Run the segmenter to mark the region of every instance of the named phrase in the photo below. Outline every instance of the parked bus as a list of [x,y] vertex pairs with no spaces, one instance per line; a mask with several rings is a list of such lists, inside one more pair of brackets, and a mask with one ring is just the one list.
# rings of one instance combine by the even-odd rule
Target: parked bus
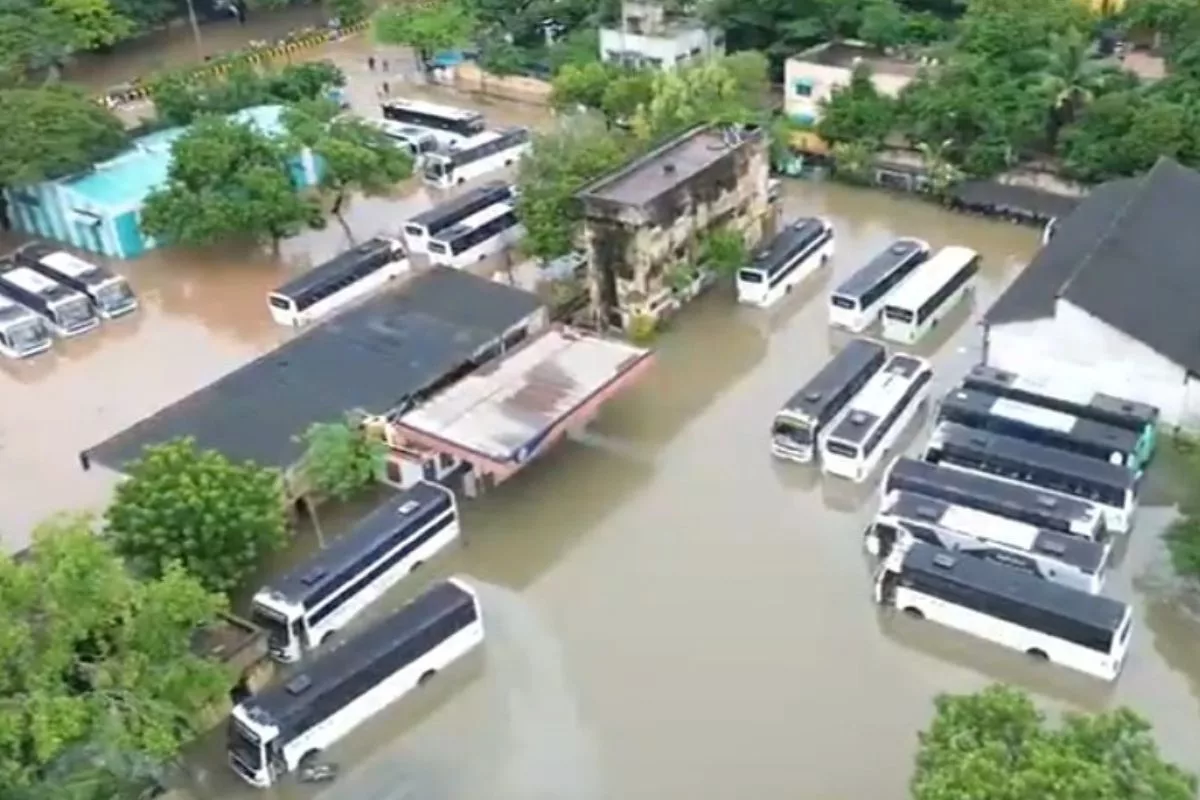
[[1138,455],[1139,435],[1124,429],[1057,411],[971,389],[959,388],[950,392],[941,403],[938,416],[940,420],[1024,440],[1036,444],[1135,469],[1139,462]]
[[1107,529],[1123,533],[1130,532],[1137,505],[1138,476],[1125,468],[1013,438],[948,423],[938,425],[929,443],[925,458],[930,462],[989,474],[1087,500],[1099,506],[1104,513]]
[[834,229],[830,223],[820,218],[802,218],[785,227],[765,248],[757,253],[750,264],[738,271],[736,281],[737,298],[739,302],[764,308],[774,304],[798,284],[826,263],[834,255]]
[[17,359],[34,356],[50,349],[52,345],[51,335],[45,323],[40,316],[6,296],[0,295],[0,353],[8,358]]
[[458,268],[468,266],[500,252],[520,241],[525,233],[512,203],[500,203],[491,206],[459,223],[442,231],[428,241],[430,263]]
[[862,338],[850,342],[823,368],[789,399],[776,415],[773,423],[771,451],[777,457],[801,463],[810,463],[814,458],[817,439],[828,425],[883,366],[887,356],[886,347]]
[[280,325],[301,326],[318,320],[354,301],[367,296],[378,290],[389,281],[407,272],[410,267],[403,247],[398,240],[382,237],[376,237],[358,245],[279,287],[267,296],[268,306],[273,320]]
[[1035,381],[1006,371],[983,365],[977,365],[970,370],[961,385],[965,388],[1072,415],[1082,419],[1125,429],[1139,437],[1134,449],[1137,469],[1144,468],[1153,456],[1157,441],[1157,427],[1161,410],[1151,405],[1092,391],[1071,380],[1057,380]]
[[990,475],[956,469],[902,456],[892,464],[881,485],[884,496],[894,491],[905,491],[1084,538],[1101,543],[1107,539],[1103,512],[1097,505],[1077,498],[1040,490],[1028,485],[1001,480]]
[[423,129],[432,133],[442,145],[452,147],[457,146],[463,141],[484,132],[486,125],[484,117],[479,112],[417,100],[405,99],[392,99],[381,104],[381,112],[385,119]]
[[439,148],[438,138],[428,130],[387,119],[369,120],[377,128],[411,156],[415,167],[420,168],[429,154],[436,152]]
[[879,604],[893,606],[913,617],[926,619],[998,644],[1111,682],[1117,678],[1128,650],[1132,620],[1130,608],[1117,600],[1072,589],[1002,564],[958,554],[916,540],[906,547],[896,547],[877,572],[874,597]]
[[55,335],[65,338],[83,334],[95,329],[101,321],[95,312],[87,295],[66,286],[26,266],[7,266],[0,263],[0,295],[12,300],[39,315]]
[[227,748],[231,768],[251,785],[265,788],[276,784],[283,776],[311,763],[316,757],[366,721],[471,651],[484,640],[482,613],[475,591],[459,579],[450,579],[432,586],[396,613],[319,657],[301,672],[233,707],[227,728]]
[[350,623],[353,619],[414,570],[458,539],[461,530],[453,492],[439,485],[422,482],[392,498],[355,525],[354,529],[286,574],[259,590],[252,599],[252,618],[268,635],[269,652],[278,660],[293,663]]
[[427,252],[428,240],[445,230],[498,203],[514,201],[516,191],[512,185],[501,181],[492,181],[470,189],[415,216],[403,225],[404,242],[410,254]]
[[105,319],[113,319],[132,312],[138,308],[138,301],[125,278],[99,266],[49,244],[38,242],[24,246],[14,253],[14,260],[57,282],[86,295],[99,315]]
[[1056,531],[1052,531],[978,510],[907,492],[893,492],[888,497],[867,534],[867,550],[885,559],[896,545],[903,546],[907,538],[1007,565],[1078,590],[1094,594],[1102,590],[1110,546]]
[[928,258],[930,247],[925,241],[913,238],[900,238],[845,280],[830,296],[830,325],[860,333],[878,320],[886,300],[899,285]]
[[933,372],[929,363],[923,359],[906,354],[893,354],[880,372],[872,377],[821,442],[823,471],[858,482],[865,480],[874,470],[886,452],[890,450],[926,399]]
[[425,183],[439,189],[447,189],[487,174],[501,170],[516,164],[532,145],[530,129],[519,127],[500,131],[489,131],[464,141],[460,146],[449,152],[432,153],[427,156],[423,168],[423,179]]
[[979,254],[969,248],[953,246],[945,248],[919,266],[886,301],[883,309],[882,337],[903,344],[914,344],[953,309],[964,295],[972,290],[979,267]]

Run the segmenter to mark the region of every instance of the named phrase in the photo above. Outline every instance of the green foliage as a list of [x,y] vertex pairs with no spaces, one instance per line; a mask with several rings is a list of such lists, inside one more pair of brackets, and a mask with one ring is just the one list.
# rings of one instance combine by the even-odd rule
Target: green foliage
[[653,98],[654,80],[654,73],[647,70],[620,70],[611,75],[603,94],[600,107],[607,119],[613,123],[630,120],[641,106],[649,102]]
[[869,142],[878,147],[896,126],[898,108],[893,99],[879,93],[872,82],[870,70],[863,64],[854,70],[849,85],[835,90],[824,106],[817,125],[817,131],[822,138],[832,143],[845,142]]
[[479,63],[482,68],[492,75],[503,76],[520,74],[530,67],[528,53],[504,39],[487,42],[480,55]]
[[362,425],[347,420],[337,422],[312,424],[302,437],[306,447],[301,466],[305,486],[320,494],[345,500],[374,483],[383,468],[386,451],[385,445],[378,437],[370,435]]
[[858,31],[858,38],[880,49],[896,47],[909,42],[909,27],[906,11],[894,0],[869,0],[864,4]]
[[329,8],[332,14],[338,18],[343,25],[351,24],[366,18],[369,8],[367,0],[328,0]]
[[1195,440],[1181,436],[1179,451],[1183,458],[1183,473],[1188,479],[1186,485],[1187,491],[1180,504],[1180,516],[1170,527],[1165,537],[1168,550],[1175,572],[1183,577],[1194,580],[1200,579],[1200,489],[1195,479],[1200,473],[1200,453],[1197,449]]
[[636,314],[631,318],[628,326],[627,335],[634,344],[643,345],[650,344],[656,336],[658,326],[655,318],[647,314]]
[[331,88],[345,86],[345,74],[330,61],[316,61],[286,66],[277,72],[261,72],[253,65],[243,62],[233,64],[225,74],[198,79],[189,71],[179,71],[160,74],[150,83],[150,92],[159,119],[171,125],[186,125],[202,114],[229,114],[255,105],[292,103],[324,97]]
[[701,242],[699,261],[703,266],[722,276],[731,276],[747,263],[747,250],[745,238],[742,232],[730,229],[717,229],[708,233]]
[[1060,149],[1066,171],[1073,177],[1086,181],[1100,181],[1141,172],[1151,167],[1160,155],[1171,156],[1195,163],[1200,155],[1200,148],[1194,123],[1194,107],[1141,91],[1131,90],[1104,96],[1095,101],[1075,124],[1063,134]]
[[92,534],[92,520],[84,516],[63,516],[42,525],[35,534],[31,557],[19,563],[0,555],[0,659],[7,665],[0,678],[0,782],[5,796],[83,800],[110,800],[179,754],[181,746],[193,736],[203,713],[224,697],[232,681],[223,667],[192,654],[190,647],[194,631],[213,622],[223,605],[222,597],[210,593],[175,564],[165,564],[160,578],[142,582],[131,575],[107,541]]
[[602,109],[606,92],[615,78],[615,69],[596,61],[579,65],[567,64],[558,71],[552,81],[551,105],[556,109],[562,111],[574,110],[581,105],[586,109]]
[[651,100],[640,107],[633,121],[633,127],[639,138],[648,141],[666,137],[701,123],[743,123],[757,120],[763,113],[762,107],[756,104],[757,97],[745,95],[744,88],[755,78],[744,71],[735,75],[727,65],[726,59],[708,61],[695,66],[657,74],[654,79]]
[[107,535],[117,550],[144,575],[167,576],[176,561],[212,591],[230,592],[257,566],[264,555],[281,547],[288,538],[282,484],[278,472],[249,463],[235,464],[217,452],[198,450],[191,440],[184,439],[146,448],[141,458],[128,467],[128,479],[117,487],[115,500],[106,513]]
[[149,194],[142,212],[141,229],[149,235],[170,243],[202,246],[234,238],[255,241],[268,240],[275,242],[307,225],[318,226],[323,222],[319,203],[298,194],[291,177],[288,148],[251,125],[238,123],[223,117],[202,117],[172,144],[172,161],[166,185]]
[[0,81],[10,84],[56,76],[58,70],[73,53],[114,44],[130,35],[136,30],[136,24],[120,13],[106,0],[7,0],[0,9]]
[[831,150],[831,155],[835,165],[835,176],[840,180],[855,184],[869,184],[873,179],[873,172],[875,147],[873,143],[850,141],[835,143]]
[[372,25],[374,38],[379,44],[410,46],[422,53],[431,53],[463,47],[469,44],[478,27],[478,22],[471,7],[457,0],[430,0],[419,5],[387,5],[379,9],[373,17]]
[[594,27],[582,27],[571,31],[561,39],[549,47],[547,55],[550,69],[555,74],[564,67],[568,65],[581,65],[599,60],[599,30]]
[[6,121],[0,128],[0,186],[22,186],[72,173],[112,156],[127,145],[127,138],[122,124],[114,115],[94,102],[81,91],[66,87],[36,88],[0,90],[0,117]]
[[1146,722],[1127,708],[1095,715],[1065,714],[1061,725],[1053,729],[1027,695],[1010,687],[994,686],[974,695],[942,695],[936,699],[936,717],[928,730],[922,733],[911,788],[913,800],[1042,800],[1049,797],[1058,800],[1194,800],[1197,779],[1161,758]]
[[533,257],[548,259],[566,254],[574,248],[583,212],[575,194],[585,185],[618,166],[630,154],[630,143],[624,138],[609,132],[601,122],[581,116],[567,122],[556,131],[537,136],[529,153],[521,160],[518,175],[519,196],[517,209],[527,231],[522,248]]

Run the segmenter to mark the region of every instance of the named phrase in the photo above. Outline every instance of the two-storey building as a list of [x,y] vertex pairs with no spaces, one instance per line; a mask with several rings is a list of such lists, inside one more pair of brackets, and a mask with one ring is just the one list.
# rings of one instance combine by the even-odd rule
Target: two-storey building
[[622,6],[621,19],[618,27],[601,29],[599,33],[601,60],[610,63],[617,63],[636,68],[650,67],[666,69],[693,64],[724,53],[724,35],[720,30],[707,27],[699,19],[670,14],[661,4],[650,2],[624,2]]

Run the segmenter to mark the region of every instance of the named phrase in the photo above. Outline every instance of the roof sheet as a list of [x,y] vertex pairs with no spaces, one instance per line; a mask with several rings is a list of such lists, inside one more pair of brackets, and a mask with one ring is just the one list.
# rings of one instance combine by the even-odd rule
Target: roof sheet
[[534,446],[542,435],[599,391],[649,355],[649,351],[629,344],[565,331],[551,330],[487,369],[468,376],[401,418],[399,424],[499,461],[517,460],[521,449]]
[[184,436],[194,437],[200,447],[215,449],[236,460],[248,459],[264,465],[286,467],[297,461],[302,448],[293,438],[314,422],[327,421],[355,408],[385,414],[467,361],[474,353],[541,307],[539,299],[530,293],[449,268],[438,267],[325,322],[280,347],[152,415],[90,450],[91,460],[118,470],[139,456],[145,446]]

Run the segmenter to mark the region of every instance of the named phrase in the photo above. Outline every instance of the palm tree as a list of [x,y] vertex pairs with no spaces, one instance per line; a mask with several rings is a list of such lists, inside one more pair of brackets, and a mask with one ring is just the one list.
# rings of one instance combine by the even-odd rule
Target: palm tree
[[1048,59],[1043,88],[1050,103],[1047,131],[1049,142],[1052,148],[1061,129],[1071,123],[1102,87],[1111,72],[1102,69],[1098,63],[1089,58],[1090,44],[1079,31],[1072,30],[1067,34],[1055,38],[1047,55]]
[[963,176],[962,171],[952,163],[949,157],[949,152],[954,143],[953,139],[946,139],[936,145],[928,142],[917,142],[917,148],[920,153],[925,166],[930,188],[933,194],[940,197],[946,193],[953,185],[961,180]]

